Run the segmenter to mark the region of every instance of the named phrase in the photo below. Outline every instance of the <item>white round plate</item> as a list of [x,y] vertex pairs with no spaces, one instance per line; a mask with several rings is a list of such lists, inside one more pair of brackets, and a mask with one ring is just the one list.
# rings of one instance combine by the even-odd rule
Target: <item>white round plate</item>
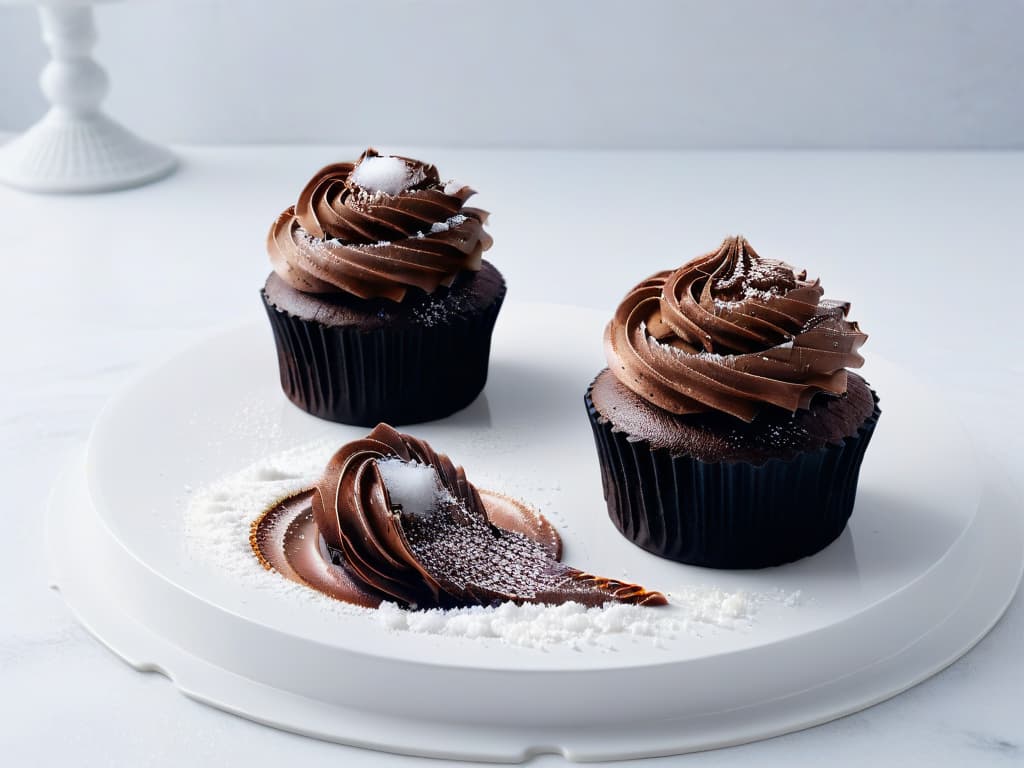
[[319,738],[402,753],[511,762],[549,751],[580,761],[672,754],[741,743],[814,725],[881,701],[932,675],[968,650],[999,619],[1020,580],[1024,535],[1019,517],[990,483],[983,486],[969,441],[936,395],[899,368],[873,358],[865,374],[881,395],[883,415],[863,466],[857,505],[849,528],[824,552],[788,566],[755,571],[712,571],[660,560],[623,540],[607,518],[583,393],[602,365],[603,314],[571,307],[510,304],[499,319],[487,390],[473,405],[447,420],[408,428],[463,464],[477,485],[518,495],[540,506],[563,531],[566,561],[602,575],[624,577],[658,590],[705,584],[729,590],[801,592],[798,606],[768,601],[745,630],[686,633],[659,646],[626,637],[615,642],[614,650],[518,647],[497,641],[395,632],[370,619],[311,609],[272,590],[253,590],[187,550],[182,529],[187,492],[283,449],[326,436],[341,444],[368,431],[320,421],[295,409],[279,391],[271,332],[261,321],[213,336],[144,375],[108,405],[97,421],[83,460],[69,470],[55,489],[48,516],[53,578],[76,614],[101,640],[138,669],[159,669],[187,695],[260,722]]

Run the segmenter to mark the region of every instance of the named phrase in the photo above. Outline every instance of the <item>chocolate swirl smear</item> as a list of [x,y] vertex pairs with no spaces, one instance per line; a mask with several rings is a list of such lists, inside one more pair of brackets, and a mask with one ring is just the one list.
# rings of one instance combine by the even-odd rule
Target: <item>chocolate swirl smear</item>
[[[259,560],[286,576],[337,597],[371,607],[387,600],[418,608],[494,605],[502,602],[559,604],[572,601],[591,606],[614,602],[648,605],[666,605],[665,596],[638,586],[585,573],[560,562],[561,540],[546,519],[504,496],[478,490],[446,455],[435,452],[427,443],[381,424],[365,438],[345,444],[330,460],[324,474],[313,490],[279,504],[284,516],[272,510],[255,522],[251,542]],[[436,483],[433,504],[422,508],[405,507],[395,500],[409,493],[390,480],[387,466],[396,462],[415,472],[428,468]],[[318,561],[311,557],[315,540],[321,540]],[[303,502],[309,503],[310,511],[303,522]],[[327,562],[341,570],[331,575]],[[288,530],[302,534],[288,539]]]
[[630,290],[605,330],[605,352],[610,369],[623,384],[644,399],[669,412],[680,415],[713,411],[724,412],[749,423],[765,405],[793,411],[807,407],[818,392],[841,396],[847,390],[847,367],[860,367],[864,362],[858,351],[867,338],[854,322],[846,321],[849,303],[825,300],[819,280],[809,281],[805,271],[797,273],[786,263],[760,257],[743,237],[730,237],[715,251],[688,263],[676,270],[659,272]]
[[453,180],[443,184],[436,167],[407,157],[383,156],[370,147],[353,163],[341,163],[325,166],[307,183],[294,206],[288,208],[275,220],[268,235],[267,246],[273,268],[281,278],[296,290],[316,294],[348,293],[361,298],[382,298],[400,302],[411,287],[430,293],[442,286],[449,286],[461,272],[480,270],[482,254],[493,242],[483,228],[488,212],[464,205],[476,191]]

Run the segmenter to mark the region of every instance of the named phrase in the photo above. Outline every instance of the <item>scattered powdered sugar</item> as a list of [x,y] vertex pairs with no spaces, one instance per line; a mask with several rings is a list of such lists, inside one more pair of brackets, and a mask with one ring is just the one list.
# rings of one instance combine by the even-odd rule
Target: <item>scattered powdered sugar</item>
[[336,238],[329,238],[327,239],[315,237],[299,226],[296,230],[296,235],[307,246],[322,253],[326,253],[333,248],[352,248],[369,249],[386,247],[392,245],[391,241],[382,240],[374,243],[357,243],[359,244],[348,243]]
[[[431,225],[429,234],[436,234],[446,232],[464,223],[467,219],[466,215],[457,214],[441,222],[436,222]],[[427,236],[423,231],[418,231],[415,237],[422,239]]]
[[648,638],[656,642],[669,640],[685,630],[686,618],[672,608],[652,608],[632,605],[616,604],[599,608],[588,608],[576,602],[554,606],[505,603],[493,608],[472,607],[452,610],[406,611],[393,604],[383,605],[377,612],[377,621],[387,629],[442,636],[474,638],[493,638],[509,644],[524,647],[543,648],[559,645],[581,648],[587,646],[601,647],[610,636],[620,635]]
[[787,265],[777,260],[757,258],[742,250],[739,256],[734,262],[732,271],[729,275],[717,277],[712,284],[712,288],[718,293],[725,293],[729,299],[716,298],[713,304],[718,311],[730,311],[739,309],[750,300],[769,302],[780,297],[785,291],[784,285],[794,278],[793,270]]
[[736,259],[733,266],[733,270],[729,275],[719,277],[713,282],[713,287],[718,290],[729,290],[741,286],[745,289],[743,294],[749,298],[756,295],[766,293],[766,291],[757,291],[755,284],[770,284],[770,290],[777,290],[778,286],[771,284],[778,275],[792,275],[792,270],[782,262],[776,260],[759,258],[754,260],[744,253],[741,257]]
[[779,296],[782,290],[776,286],[773,286],[768,289],[758,289],[748,285],[744,287],[743,294],[745,299],[756,299],[764,301],[769,301]]
[[351,182],[371,193],[381,193],[389,195],[396,195],[426,178],[421,167],[412,168],[406,161],[394,156],[368,156],[363,159],[354,170],[351,176]]
[[[336,238],[324,239],[315,237],[299,226],[295,231],[297,238],[309,247],[322,250],[341,247],[376,248],[391,246],[393,242],[384,240],[372,243],[363,243],[357,244],[347,243]],[[436,222],[431,225],[429,233],[417,230],[415,237],[422,240],[429,234],[437,234],[446,232],[463,224],[468,218],[462,214],[457,214],[441,222]]]
[[431,294],[424,298],[422,303],[413,308],[411,313],[414,320],[421,325],[427,327],[432,327],[450,322],[464,313],[470,305],[463,293],[447,293],[442,295]]
[[820,300],[818,305],[820,309],[832,311],[837,310],[845,310],[848,305],[848,302],[832,299],[824,298]]
[[702,350],[695,352],[690,352],[675,346],[658,341],[654,336],[647,336],[649,346],[654,350],[673,355],[683,361],[694,359],[713,363],[727,367],[734,367],[736,363],[736,356],[732,355],[709,352]]
[[466,221],[466,216],[461,214],[457,214],[442,222],[436,222],[431,225],[431,234],[434,234],[447,231],[462,224]]
[[768,302],[781,296],[781,290],[776,286],[772,286],[767,289],[759,289],[749,285],[744,285],[742,292],[742,297],[734,300],[714,299],[714,305],[717,310],[735,310],[745,306],[748,301],[753,300],[764,302]]
[[[447,610],[408,611],[390,602],[372,610],[340,602],[264,569],[254,557],[249,544],[250,524],[261,512],[279,500],[313,485],[338,445],[335,441],[317,441],[261,460],[202,489],[190,493],[184,524],[189,554],[247,588],[273,595],[284,601],[303,604],[332,615],[373,622],[388,631],[495,642],[527,648],[613,649],[618,639],[640,639],[660,648],[680,636],[699,637],[724,631],[749,630],[762,606],[768,603],[791,608],[800,602],[800,593],[727,591],[714,586],[690,585],[667,591],[670,606],[655,607],[615,604],[591,609],[575,603],[554,606],[506,603],[493,607],[476,607]],[[392,497],[399,496],[410,508],[429,497],[432,503],[437,503],[436,472],[423,466],[395,460],[378,461]]]
[[742,298],[733,300],[714,299],[714,305],[717,310],[735,310],[745,306],[748,301],[755,300],[767,302],[779,297],[781,293],[777,288],[773,287],[769,289],[758,289],[751,286],[745,286],[742,292]]
[[[670,344],[663,343],[653,336],[647,333],[645,324],[641,323],[640,327],[652,350],[669,353],[685,361],[694,358],[732,368],[736,367],[737,357],[743,355],[723,354],[704,351],[690,352]],[[785,341],[763,350],[765,352],[775,349],[784,350],[792,349],[794,345],[794,339],[790,338]],[[771,362],[771,358],[762,355],[762,360]]]
[[749,629],[760,606],[769,601],[792,608],[799,602],[799,593],[760,593],[730,592],[708,586],[688,586],[667,593],[671,605],[657,608],[624,604],[615,604],[591,608],[575,603],[552,606],[506,603],[493,607],[474,607],[449,610],[406,611],[393,604],[385,604],[376,611],[376,619],[380,625],[390,630],[451,637],[493,638],[512,645],[537,648],[564,646],[581,649],[587,647],[608,649],[614,637],[647,638],[658,648],[682,634],[698,637],[723,630]]
[[[723,365],[735,366],[735,356],[729,355],[725,355],[704,351],[699,351],[695,356],[699,359]],[[685,355],[686,353],[673,347],[669,347],[678,355]]]
[[456,501],[442,485],[435,469],[431,466],[414,462],[408,462],[394,457],[377,461],[377,466],[388,492],[392,504],[400,506],[404,512],[416,515],[428,516],[436,512],[441,505]]
[[[189,553],[196,559],[211,564],[231,579],[257,589],[280,588],[284,591],[292,591],[285,586],[292,583],[274,574],[267,573],[253,555],[248,539],[251,523],[262,511],[278,501],[311,486],[321,474],[330,457],[338,447],[336,443],[321,441],[265,458],[236,473],[227,476],[206,487],[191,492],[184,518],[184,531]],[[306,589],[300,589],[305,593],[318,594]]]

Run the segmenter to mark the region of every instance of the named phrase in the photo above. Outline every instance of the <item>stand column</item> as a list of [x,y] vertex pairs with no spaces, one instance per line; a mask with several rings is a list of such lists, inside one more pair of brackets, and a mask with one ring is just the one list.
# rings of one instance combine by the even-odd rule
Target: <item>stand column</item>
[[108,76],[91,55],[96,38],[93,8],[89,3],[57,2],[42,5],[39,10],[44,40],[51,53],[51,59],[42,72],[39,83],[52,106],[43,118],[26,132],[0,148],[0,181],[26,190],[40,192],[96,192],[141,185],[164,177],[176,167],[176,160],[168,151],[141,139],[102,113],[99,106],[108,91]]

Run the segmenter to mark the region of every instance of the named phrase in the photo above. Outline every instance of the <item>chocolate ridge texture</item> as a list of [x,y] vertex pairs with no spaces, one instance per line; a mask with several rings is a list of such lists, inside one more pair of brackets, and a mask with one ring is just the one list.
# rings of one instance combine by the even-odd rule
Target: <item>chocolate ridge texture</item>
[[816,393],[844,394],[847,386],[847,367],[860,367],[864,362],[858,351],[867,338],[855,323],[846,320],[849,303],[824,300],[822,286],[783,262],[761,258],[743,237],[728,237],[717,250],[673,270],[659,272],[634,287],[623,300],[605,329],[604,342],[609,369],[625,386],[655,406],[677,415],[718,411],[750,423],[766,405],[793,412],[808,407]]
[[[274,271],[294,289],[313,294],[347,293],[363,299],[380,298],[400,302],[412,286],[428,293],[451,284],[461,272],[479,270],[483,253],[493,241],[483,228],[488,212],[464,205],[476,191],[458,182],[443,183],[435,166],[405,157],[383,157],[371,147],[354,163],[337,163],[322,168],[303,188],[296,203],[277,217],[268,233],[267,248]],[[361,186],[361,166],[385,161],[399,170],[399,182],[384,189]]]

